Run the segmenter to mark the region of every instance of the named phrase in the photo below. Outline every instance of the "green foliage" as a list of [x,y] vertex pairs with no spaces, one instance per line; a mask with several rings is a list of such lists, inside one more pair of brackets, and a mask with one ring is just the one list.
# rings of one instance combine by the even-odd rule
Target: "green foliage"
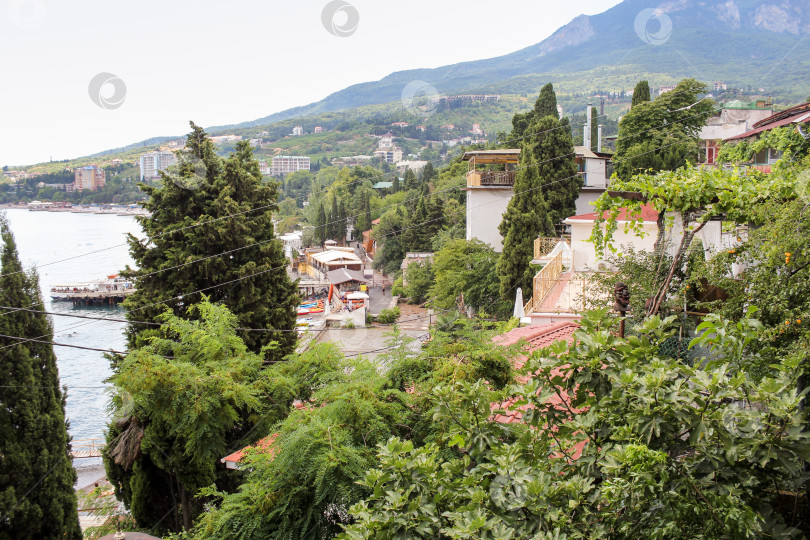
[[[286,263],[281,242],[275,238],[273,220],[278,195],[276,183],[264,183],[249,145],[245,142],[237,145],[236,152],[223,161],[215,154],[214,147],[202,129],[192,123],[186,151],[177,170],[165,176],[164,184],[161,188],[142,187],[151,198],[144,206],[153,213],[150,218],[138,218],[144,233],[143,240],[129,235],[130,252],[137,265],[137,270],[129,269],[122,274],[135,280],[138,290],[126,300],[127,316],[139,321],[155,321],[168,305],[176,315],[185,314],[190,304],[199,301],[198,291],[204,291],[215,302],[222,302],[238,317],[239,327],[286,330],[295,329],[297,289],[285,271]],[[242,337],[254,353],[264,350],[268,361],[277,361],[293,350],[296,340],[295,332],[242,332]],[[127,331],[128,345],[135,348],[145,342],[154,331],[143,325],[130,325]],[[265,348],[272,343],[277,345],[273,348]]]
[[272,451],[268,453],[256,452],[249,456],[245,483],[232,495],[219,494],[222,499],[220,504],[202,516],[196,526],[192,537],[210,539],[243,539],[276,538],[283,539],[330,538],[340,531],[340,525],[350,522],[347,508],[368,494],[367,490],[356,482],[376,463],[376,446],[394,436],[405,436],[406,393],[386,388],[387,382],[372,363],[359,360],[343,363],[340,376],[314,394],[307,409],[293,412],[278,428]]
[[714,113],[714,103],[707,99],[699,100],[699,95],[705,91],[705,85],[693,79],[685,79],[679,83],[673,91],[662,94],[653,101],[646,101],[634,104],[633,108],[620,121],[615,160],[615,170],[618,177],[628,181],[633,175],[648,171],[674,170],[686,164],[693,163],[699,154],[699,133],[709,117]]
[[428,295],[435,278],[435,271],[432,263],[426,260],[425,262],[411,263],[404,271],[407,281],[407,285],[404,290],[405,295],[411,304],[422,304],[428,299]]
[[808,154],[808,143],[793,126],[785,126],[763,132],[756,139],[746,139],[735,144],[725,144],[721,147],[718,157],[718,163],[725,163],[742,164],[752,161],[755,155],[764,150],[775,150],[782,153],[781,164],[788,163],[792,157]]
[[547,116],[531,124],[527,130],[520,158],[520,165],[514,186],[514,194],[508,205],[499,229],[504,241],[503,252],[498,264],[501,298],[505,301],[512,301],[518,286],[530,291],[533,275],[530,263],[533,257],[533,243],[535,238],[543,236],[555,236],[555,227],[564,219],[573,214],[582,180],[576,173],[571,135],[567,130],[559,129],[562,123],[554,117]]
[[471,306],[475,311],[484,310],[490,313],[499,314],[509,310],[510,302],[501,303],[497,267],[499,256],[492,247],[476,239],[470,240],[458,239],[449,241],[435,254],[433,268],[435,275],[435,282],[430,289],[431,304],[440,309],[447,310],[457,306],[462,295],[467,306]]
[[[533,354],[522,371],[531,378],[497,393],[480,381],[447,384],[434,390],[438,402],[434,419],[448,427],[445,440],[421,446],[395,438],[379,446],[380,467],[368,472],[361,483],[371,495],[350,509],[356,520],[340,538],[584,538],[605,537],[698,538],[786,536],[792,508],[779,505],[781,494],[803,489],[802,468],[810,456],[808,434],[802,430],[794,366],[782,366],[759,384],[729,366],[736,361],[736,340],[751,338],[750,326],[721,335],[718,323],[707,325],[724,360],[703,368],[693,368],[657,354],[660,343],[668,337],[667,322],[653,317],[637,329],[638,337],[617,338],[603,312],[586,315],[572,345],[561,343]],[[491,403],[523,411],[519,421],[507,424],[492,421]]]
[[648,81],[642,80],[635,86],[633,94],[631,108],[645,102],[649,102],[651,99],[650,89]]
[[[182,319],[168,312],[161,319],[164,323],[163,336],[152,338],[149,344],[133,350],[120,364],[118,371],[112,378],[118,392],[116,421],[111,427],[104,455],[108,476],[140,526],[153,526],[167,511],[157,500],[145,499],[158,485],[155,479],[178,484],[181,511],[174,509],[172,518],[163,522],[169,530],[178,530],[180,523],[187,529],[201,509],[201,501],[192,499],[197,490],[214,482],[219,459],[252,430],[263,414],[273,414],[266,397],[274,388],[270,370],[263,369],[262,356],[251,352],[235,331],[238,319],[223,306],[214,305],[206,301],[191,308],[195,320]],[[145,483],[136,490],[137,483]]]
[[[0,367],[0,539],[33,538],[54,539],[61,538],[80,539],[82,535],[78,520],[76,495],[73,489],[76,478],[69,453],[70,443],[65,416],[65,395],[60,384],[56,358],[50,342],[53,338],[53,328],[45,315],[19,311],[5,311],[0,317],[0,334],[42,340],[38,343],[0,338],[4,351]],[[0,255],[0,305],[44,310],[37,273],[23,269],[7,218],[3,214],[0,218],[0,234],[3,243]]]
[[399,318],[401,314],[401,309],[397,306],[392,308],[383,309],[377,317],[376,322],[383,324],[392,324],[396,322]]

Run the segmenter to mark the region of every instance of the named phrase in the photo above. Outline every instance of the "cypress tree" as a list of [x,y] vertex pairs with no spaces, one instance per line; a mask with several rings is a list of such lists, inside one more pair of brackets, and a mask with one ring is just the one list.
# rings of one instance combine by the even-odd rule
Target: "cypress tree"
[[435,169],[431,162],[428,162],[423,169],[422,174],[422,178],[424,182],[428,182],[432,180],[436,175]]
[[391,189],[392,193],[397,193],[400,189],[400,182],[398,176],[399,175],[395,175],[392,181],[392,185]]
[[345,205],[342,199],[339,205],[338,213],[339,217],[338,225],[337,223],[339,242],[345,243],[347,235],[348,226],[347,220],[348,218]]
[[598,113],[596,107],[591,107],[591,151],[597,151],[598,145]]
[[[522,139],[526,131],[531,124],[547,116],[552,116],[556,119],[559,119],[559,113],[557,107],[557,103],[556,94],[550,82],[542,87],[534,106],[533,110],[523,113],[518,113],[514,115],[512,120],[513,130],[511,136],[512,139]],[[520,140],[514,141],[511,140],[507,142],[513,146],[515,142],[520,143]]]
[[552,116],[556,119],[559,119],[559,113],[557,107],[557,103],[556,94],[551,83],[548,83],[542,88],[534,107],[533,121],[537,121],[547,116]]
[[[138,219],[146,237],[142,240],[130,235],[128,239],[131,254],[138,266],[137,270],[128,270],[125,275],[135,280],[137,289],[126,301],[127,316],[140,321],[155,321],[169,307],[177,316],[186,316],[188,305],[200,302],[202,295],[193,291],[203,290],[213,303],[223,303],[236,315],[239,327],[283,330],[279,332],[240,332],[251,351],[258,353],[273,341],[278,345],[265,350],[266,361],[277,361],[294,350],[297,297],[297,288],[285,271],[287,263],[281,242],[275,236],[272,217],[277,208],[278,191],[276,182],[264,183],[250,145],[243,141],[227,159],[218,158],[213,145],[203,129],[193,124],[178,170],[163,174],[164,184],[158,187],[141,186],[150,199],[143,206],[152,213],[151,218]],[[145,326],[132,324],[127,329],[128,344],[131,349],[145,342],[141,339],[154,335],[156,331]]]
[[408,168],[404,174],[404,189],[407,190],[415,189],[417,186],[417,179],[415,174],[412,169]]
[[[70,459],[70,443],[65,416],[65,396],[60,386],[55,354],[50,344],[0,338],[0,344],[5,350],[0,357],[0,470],[0,538],[17,539],[81,539],[74,486],[76,475]],[[0,286],[0,305],[28,307],[44,311],[36,273],[23,271],[7,219],[0,217],[0,235],[3,241]],[[46,342],[53,340],[53,328],[45,315],[19,311],[0,313],[0,334],[38,339]]]
[[646,102],[651,100],[651,96],[649,84],[647,80],[641,80],[635,87],[632,99],[631,108],[632,108],[641,103]]
[[332,196],[331,208],[327,227],[328,235],[327,233],[328,238],[337,242],[340,242],[340,227],[339,223],[340,219],[340,214],[337,201],[337,196],[336,194]]
[[322,246],[326,240],[327,236],[327,219],[324,206],[320,204],[317,218],[316,231],[316,237]]
[[562,124],[555,118],[547,116],[533,124],[527,129],[520,160],[520,166],[514,186],[514,195],[509,203],[499,230],[504,240],[503,251],[498,263],[501,295],[505,301],[512,302],[518,286],[525,291],[531,290],[533,274],[530,263],[533,257],[533,242],[536,237],[555,235],[555,226],[575,212],[575,203],[583,182],[576,172],[571,135],[567,130],[555,128]]

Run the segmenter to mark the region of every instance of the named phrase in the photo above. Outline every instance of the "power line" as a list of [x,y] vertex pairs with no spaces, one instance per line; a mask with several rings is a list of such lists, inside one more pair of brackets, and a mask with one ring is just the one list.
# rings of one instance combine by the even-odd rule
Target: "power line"
[[[130,310],[130,313],[174,301],[179,301],[194,294],[200,294],[210,290],[229,285],[248,279],[262,275],[274,270],[285,269],[287,265],[270,268],[259,271],[252,274],[200,289],[187,293],[180,294],[176,297],[156,302]],[[682,144],[685,141],[675,141],[675,142],[655,148],[645,152],[626,157],[618,161],[623,161],[635,158],[644,155],[678,144]],[[574,175],[519,192],[514,194],[522,193],[539,189],[564,181],[572,179],[579,176],[579,173]],[[387,234],[381,236],[381,238],[386,236],[395,235],[415,227],[445,218],[443,216],[430,220],[405,228],[393,231]],[[544,160],[526,165],[523,169],[549,162],[562,157],[570,156],[572,154],[566,154],[562,156],[557,156]],[[415,200],[434,195],[435,193],[412,198],[411,200]],[[65,330],[77,328],[86,324],[90,324],[95,321],[76,325]],[[444,190],[444,192],[461,189],[457,187]],[[497,201],[492,201],[476,206],[476,208],[491,203]],[[680,122],[693,117],[688,117],[672,123]],[[284,330],[267,330],[270,332],[280,332]],[[0,347],[1,351],[10,346]],[[636,134],[643,133],[650,130],[645,130]],[[468,208],[462,209],[466,213]],[[47,337],[47,335],[38,337]],[[103,322],[102,318],[99,322]],[[460,213],[460,210],[455,213]]]

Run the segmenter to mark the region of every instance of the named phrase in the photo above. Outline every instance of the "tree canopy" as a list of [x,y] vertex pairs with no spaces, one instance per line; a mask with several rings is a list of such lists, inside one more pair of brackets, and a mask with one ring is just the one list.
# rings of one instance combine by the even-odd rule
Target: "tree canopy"
[[[136,292],[126,300],[127,316],[134,320],[155,321],[168,305],[177,315],[185,314],[188,306],[199,301],[201,292],[209,295],[212,301],[224,303],[237,316],[240,327],[283,330],[279,332],[245,332],[241,334],[250,349],[257,353],[270,344],[276,344],[264,350],[267,361],[277,361],[293,350],[296,340],[294,331],[297,289],[286,273],[287,263],[281,243],[274,235],[273,214],[277,209],[277,184],[264,182],[249,144],[243,142],[237,145],[236,152],[223,160],[216,155],[213,144],[202,129],[192,124],[185,151],[176,170],[163,174],[163,185],[159,187],[142,186],[151,199],[143,206],[152,213],[150,218],[138,218],[145,238],[129,237],[130,252],[138,267],[123,274],[136,281]],[[151,330],[142,325],[132,324],[126,331],[130,348],[145,342],[139,338],[151,335]]]
[[[7,539],[81,539],[74,485],[76,476],[70,455],[70,441],[65,413],[65,394],[60,384],[56,358],[51,343],[54,330],[45,314],[16,310],[0,312],[0,343],[4,350],[0,359],[0,538]],[[37,273],[26,271],[20,262],[15,241],[7,218],[3,214],[0,218],[0,235],[3,243],[0,254],[0,305],[44,311]],[[39,341],[23,341],[3,336],[23,337]]]

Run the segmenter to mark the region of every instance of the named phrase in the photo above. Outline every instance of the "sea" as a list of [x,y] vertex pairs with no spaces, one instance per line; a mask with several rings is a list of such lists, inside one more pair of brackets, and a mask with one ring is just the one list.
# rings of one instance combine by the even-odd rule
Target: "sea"
[[[141,229],[134,217],[108,214],[32,211],[25,209],[4,209],[14,235],[23,266],[37,270],[46,310],[57,313],[100,317],[125,318],[122,307],[73,307],[70,302],[52,301],[48,292],[53,286],[95,281],[117,273],[128,265],[134,267],[126,242],[127,232],[142,238]],[[69,431],[75,446],[89,439],[103,439],[110,412],[110,388],[106,380],[111,374],[109,363],[102,352],[54,346],[62,385],[67,387],[66,415],[69,421]],[[125,339],[123,333],[125,324],[52,315],[54,342],[102,349],[125,350]],[[104,473],[100,458],[73,459],[78,475],[77,487],[82,488],[103,478]]]

